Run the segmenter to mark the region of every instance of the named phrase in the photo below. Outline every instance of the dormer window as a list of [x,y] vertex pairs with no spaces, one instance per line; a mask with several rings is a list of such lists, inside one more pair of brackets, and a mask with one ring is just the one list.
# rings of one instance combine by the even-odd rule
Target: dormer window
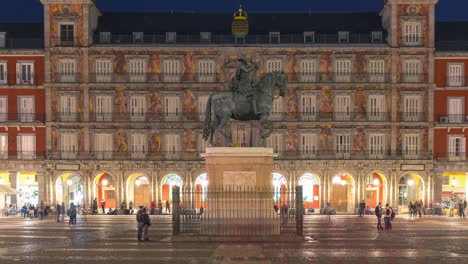
[[61,24],[60,27],[60,45],[63,46],[73,46],[74,44],[74,25],[72,24]]
[[315,41],[315,32],[304,32],[304,43],[314,43]]
[[235,34],[235,44],[245,44],[245,35],[243,34]]
[[338,39],[339,43],[349,43],[349,32],[347,31],[339,31],[338,34]]
[[5,48],[6,44],[6,32],[0,32],[0,48]]
[[211,43],[211,32],[200,32],[200,35],[201,43]]
[[372,43],[382,43],[383,41],[383,33],[380,31],[375,31],[373,32],[372,33]]
[[133,32],[133,42],[136,43],[143,43],[143,32]]
[[111,36],[110,32],[100,32],[100,44],[109,44],[110,42],[110,34]]
[[422,26],[421,22],[417,21],[408,21],[403,24],[403,44],[411,46],[412,45],[420,45],[422,42]]
[[269,34],[270,44],[280,44],[280,32],[270,32]]
[[176,43],[176,32],[166,32],[166,43],[170,43],[172,44]]

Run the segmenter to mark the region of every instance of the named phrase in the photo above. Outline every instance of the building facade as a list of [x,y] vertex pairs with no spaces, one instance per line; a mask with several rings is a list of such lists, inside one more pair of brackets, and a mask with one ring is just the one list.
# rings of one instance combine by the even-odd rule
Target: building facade
[[[387,0],[380,14],[365,13],[351,14],[256,14],[248,16],[245,11],[239,10],[232,16],[225,14],[131,13],[101,13],[92,0],[42,0],[44,7],[44,48],[35,52],[43,54],[45,72],[44,93],[46,158],[22,163],[33,168],[38,175],[39,199],[47,202],[72,201],[89,206],[93,199],[106,200],[106,207],[114,208],[123,202],[133,201],[136,205],[171,199],[170,187],[176,185],[203,193],[209,183],[200,154],[206,147],[201,135],[208,96],[214,91],[229,90],[239,56],[246,56],[248,61],[259,66],[255,74],[258,79],[271,71],[286,71],[288,78],[286,95],[275,100],[271,118],[276,126],[267,143],[280,156],[276,159],[272,180],[279,191],[303,184],[305,207],[322,208],[328,201],[340,212],[354,212],[361,199],[373,207],[379,202],[389,203],[403,212],[411,200],[421,200],[428,206],[442,199],[443,175],[438,164],[439,133],[449,133],[434,124],[444,112],[433,108],[435,95],[441,87],[435,83],[434,63],[443,63],[443,55],[436,53],[435,24],[435,0]],[[237,146],[257,146],[258,123],[231,122],[227,130]],[[199,197],[185,197],[186,203],[198,207],[203,198],[201,193]],[[8,158],[2,170],[9,171],[19,164]],[[458,172],[463,172],[464,163],[460,160]]]

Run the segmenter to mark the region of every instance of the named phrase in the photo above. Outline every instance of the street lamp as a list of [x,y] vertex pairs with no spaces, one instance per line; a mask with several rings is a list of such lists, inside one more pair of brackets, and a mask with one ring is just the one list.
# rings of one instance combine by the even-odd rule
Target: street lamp
[[374,179],[373,182],[375,186],[379,186],[380,183],[378,179]]
[[457,185],[457,182],[456,178],[453,178],[451,182],[451,184],[453,187]]
[[135,182],[135,185],[140,186],[141,184],[141,182],[138,178]]
[[102,180],[102,184],[103,186],[107,186],[108,185],[108,181],[109,180],[106,179]]
[[409,186],[413,186],[414,184],[414,180],[411,179],[407,181],[407,183]]

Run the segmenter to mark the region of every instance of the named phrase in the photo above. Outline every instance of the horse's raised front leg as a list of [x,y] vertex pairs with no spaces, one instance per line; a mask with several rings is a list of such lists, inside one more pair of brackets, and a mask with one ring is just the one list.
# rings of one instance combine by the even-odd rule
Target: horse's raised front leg
[[215,130],[222,134],[227,143],[227,147],[228,145],[230,147],[234,145],[233,144],[231,138],[225,132],[225,127],[229,121],[230,119],[230,117],[223,117],[223,118]]

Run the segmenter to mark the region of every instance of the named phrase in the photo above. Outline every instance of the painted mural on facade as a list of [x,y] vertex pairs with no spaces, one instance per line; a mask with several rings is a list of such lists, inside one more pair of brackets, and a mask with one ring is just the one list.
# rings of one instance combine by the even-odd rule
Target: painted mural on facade
[[195,119],[197,115],[197,110],[195,97],[193,91],[194,90],[189,89],[185,91],[182,105],[184,117],[188,120],[195,120]]

